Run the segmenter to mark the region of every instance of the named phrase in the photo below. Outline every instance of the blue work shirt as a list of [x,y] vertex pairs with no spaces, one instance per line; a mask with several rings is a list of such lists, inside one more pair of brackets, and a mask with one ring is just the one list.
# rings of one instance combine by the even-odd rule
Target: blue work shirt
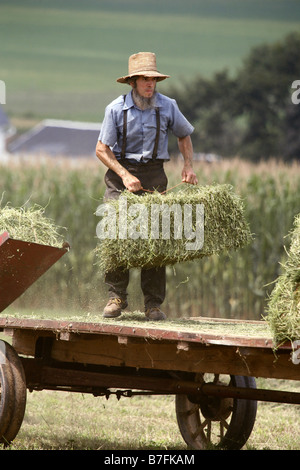
[[[156,133],[156,113],[155,109],[147,109],[142,111],[133,103],[132,91],[124,97],[120,96],[106,107],[104,120],[102,124],[99,139],[102,143],[110,147],[117,159],[120,159],[122,149],[123,135],[123,122],[124,110],[128,108],[127,115],[127,141],[125,158],[133,162],[148,162],[152,157]],[[175,100],[156,92],[156,107],[159,107],[160,117],[160,132],[157,156],[157,159],[166,161],[170,159],[168,151],[168,131],[171,130],[176,137],[180,138],[188,136],[193,132],[194,128],[183,115],[179,109]]]

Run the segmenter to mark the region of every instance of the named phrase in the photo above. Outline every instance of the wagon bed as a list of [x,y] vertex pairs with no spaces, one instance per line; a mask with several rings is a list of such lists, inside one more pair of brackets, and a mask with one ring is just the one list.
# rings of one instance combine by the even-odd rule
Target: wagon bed
[[[300,367],[292,361],[293,351],[292,344],[288,342],[275,349],[265,321],[250,321],[209,318],[186,319],[186,327],[184,321],[155,324],[144,321],[133,321],[134,325],[130,325],[130,315],[123,320],[113,321],[85,322],[81,321],[0,317],[0,329],[13,336],[12,343],[18,354],[28,357],[23,362],[30,364],[39,356],[39,350],[50,362],[69,364],[71,369],[74,363],[78,363],[116,367],[140,369],[202,373],[227,374],[293,380],[300,380]],[[67,386],[72,386],[72,379],[69,377]],[[247,334],[243,331],[247,324]]]
[[[300,367],[291,360],[293,352],[291,344],[285,344],[275,350],[271,337],[263,335],[267,326],[262,322],[247,322],[248,327],[252,327],[260,334],[252,337],[240,335],[236,336],[209,331],[215,324],[216,330],[221,326],[234,329],[239,321],[229,320],[205,319],[193,320],[194,327],[179,328],[174,321],[173,328],[150,324],[129,326],[130,320],[107,323],[73,322],[69,320],[55,320],[0,317],[0,330],[12,336],[13,355],[8,345],[7,351],[19,365],[20,375],[24,374],[24,382],[28,390],[56,390],[87,393],[108,398],[111,394],[130,397],[139,394],[175,394],[177,419],[183,438],[190,447],[197,449],[206,448],[212,439],[210,432],[204,433],[204,428],[209,422],[209,429],[218,423],[218,445],[227,448],[241,448],[249,437],[255,421],[257,400],[300,404],[300,393],[257,389],[253,377],[259,377],[300,380]],[[223,376],[231,378],[224,382]]]

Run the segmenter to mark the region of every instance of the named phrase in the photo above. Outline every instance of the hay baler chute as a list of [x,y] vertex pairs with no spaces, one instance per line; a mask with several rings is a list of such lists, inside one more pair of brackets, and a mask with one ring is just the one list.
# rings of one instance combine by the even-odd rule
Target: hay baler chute
[[[9,233],[5,231],[0,234],[0,313],[4,310],[18,298],[69,250],[69,245],[65,242],[61,248],[30,242],[10,238]],[[22,423],[25,411],[27,382],[22,362],[14,348],[9,344],[0,340],[0,442],[7,444],[16,436]]]
[[69,246],[66,242],[61,248],[13,239],[10,237],[8,232],[3,232],[0,236],[0,312],[7,308],[10,304],[18,298],[40,277],[69,250]]

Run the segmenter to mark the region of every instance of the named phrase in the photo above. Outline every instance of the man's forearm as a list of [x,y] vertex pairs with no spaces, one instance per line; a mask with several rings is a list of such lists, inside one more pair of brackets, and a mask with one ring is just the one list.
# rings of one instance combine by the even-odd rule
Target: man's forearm
[[193,148],[192,141],[190,136],[187,136],[183,138],[178,138],[178,146],[180,151],[183,156],[184,160],[184,166],[182,172],[182,181],[192,184],[197,184],[198,182],[197,178],[193,170]]
[[125,168],[120,164],[114,154],[108,146],[104,144],[99,140],[96,147],[96,155],[101,162],[107,167],[116,173],[122,180],[124,185],[129,191],[134,192],[138,191],[142,189],[140,181],[134,176]]
[[110,169],[112,170],[122,178],[127,175],[126,174],[127,170],[119,163],[114,154],[109,147],[102,143],[103,142],[98,141],[96,148],[96,155],[101,162]]
[[193,165],[193,148],[192,141],[190,136],[189,136],[182,138],[178,138],[178,146],[181,153],[184,159],[184,165],[192,167]]

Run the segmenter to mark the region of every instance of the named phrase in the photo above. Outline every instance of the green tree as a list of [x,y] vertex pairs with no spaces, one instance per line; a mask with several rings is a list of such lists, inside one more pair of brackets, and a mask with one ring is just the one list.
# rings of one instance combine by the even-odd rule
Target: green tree
[[228,71],[224,70],[215,74],[212,79],[207,79],[200,76],[195,78],[192,82],[185,82],[180,89],[172,87],[169,91],[170,96],[175,98],[181,110],[187,118],[193,123],[195,130],[193,137],[193,143],[196,151],[207,152],[222,153],[222,155],[231,155],[232,149],[236,144],[236,138],[238,131],[232,112],[230,101],[236,87],[236,80],[229,77]]
[[281,41],[274,44],[266,44],[253,48],[234,77],[230,77],[227,71],[218,72],[210,80],[198,76],[190,83],[184,83],[181,90],[174,88],[169,91],[177,101],[181,109],[195,127],[193,138],[195,151],[214,152],[226,156],[238,155],[257,161],[265,158],[276,157],[288,160],[300,158],[300,140],[299,136],[300,106],[292,103],[291,96],[293,91],[291,87],[294,80],[300,79],[300,63],[299,59],[300,43],[300,33],[292,33]]
[[236,106],[238,115],[243,116],[247,124],[245,131],[240,142],[238,151],[245,156],[249,156],[253,159],[275,156],[279,157],[292,158],[300,157],[300,147],[287,150],[287,141],[286,136],[292,132],[293,124],[292,116],[297,112],[291,101],[291,86],[293,81],[300,77],[300,63],[299,59],[300,43],[300,34],[294,33],[286,37],[283,41],[270,45],[264,45],[254,48],[246,59],[242,68],[237,76]]

